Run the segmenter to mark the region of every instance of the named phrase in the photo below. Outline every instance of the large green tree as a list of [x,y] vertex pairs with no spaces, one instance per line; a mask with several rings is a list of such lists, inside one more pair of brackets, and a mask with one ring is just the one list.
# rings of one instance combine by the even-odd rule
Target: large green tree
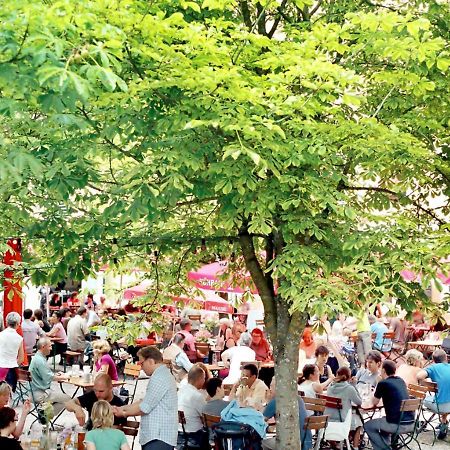
[[[0,109],[3,119],[0,128],[1,222],[5,235],[20,234],[28,238],[28,259],[41,267],[32,273],[35,281],[56,281],[70,274],[79,279],[105,262],[121,266],[130,261],[147,265],[154,281],[150,301],[186,288],[185,270],[213,254],[237,258],[233,268],[238,272],[244,263],[264,303],[266,326],[273,344],[276,364],[279,449],[299,448],[296,375],[299,337],[309,315],[341,310],[348,313],[395,296],[411,310],[416,299],[398,274],[405,264],[423,272],[424,285],[433,277],[433,267],[447,250],[438,244],[445,227],[446,204],[433,208],[434,200],[445,194],[446,164],[442,155],[448,142],[449,108],[448,4],[437,1],[410,2],[405,6],[375,4],[371,2],[249,1],[216,0],[192,1],[95,0],[59,1],[6,0],[0,13]],[[208,249],[194,253],[204,240]]]

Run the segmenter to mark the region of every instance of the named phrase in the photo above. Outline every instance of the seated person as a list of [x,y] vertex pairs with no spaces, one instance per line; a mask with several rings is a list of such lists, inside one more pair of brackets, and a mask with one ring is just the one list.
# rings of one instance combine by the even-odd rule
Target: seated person
[[163,352],[163,360],[170,360],[172,364],[172,373],[174,376],[177,383],[181,382],[185,378],[192,367],[193,363],[189,359],[187,355],[184,350],[185,339],[184,335],[180,333],[176,333],[173,338],[171,343]]
[[111,405],[106,400],[98,400],[94,405],[92,409],[92,413],[91,417],[93,425],[93,429],[86,434],[85,443],[86,450],[131,450],[124,432],[113,427],[114,421],[113,411]]
[[223,352],[221,357],[226,366],[230,368],[228,375],[224,380],[224,384],[234,384],[239,380],[241,373],[241,363],[247,361],[254,361],[256,356],[255,352],[250,348],[251,342],[251,336],[247,333],[242,333],[239,339],[238,345],[228,349]]
[[423,366],[424,360],[422,353],[415,349],[409,349],[404,356],[406,363],[402,364],[397,368],[396,375],[404,380],[407,386],[410,384],[419,384],[419,381],[417,377]]
[[62,300],[59,295],[60,294],[54,293],[51,298],[49,305],[52,308],[61,308],[62,306]]
[[9,436],[14,435],[16,428],[16,415],[15,411],[11,408],[7,407],[0,408],[0,448],[3,450],[22,450],[22,447],[17,439]]
[[206,381],[206,390],[208,394],[209,399],[203,409],[202,413],[215,416],[220,416],[221,412],[230,402],[223,400],[225,393],[223,388],[222,379],[214,377]]
[[241,407],[252,407],[258,410],[262,410],[263,404],[266,400],[266,396],[268,389],[266,385],[262,380],[258,379],[258,370],[255,364],[248,364],[243,367],[240,380],[236,383],[234,385],[230,393],[230,400],[236,399]]
[[383,339],[384,334],[388,332],[388,329],[384,323],[380,321],[373,315],[369,315],[368,317],[370,325],[371,334],[375,334],[375,339],[373,343],[373,348],[382,352],[388,352],[392,347],[392,342],[390,339],[386,340]]
[[339,412],[336,408],[325,408],[324,414],[329,416],[329,421],[334,422],[344,422],[348,414],[352,409],[352,404],[359,406],[362,404],[362,400],[357,390],[349,381],[351,377],[351,370],[347,367],[341,367],[337,372],[337,376],[329,386],[327,390],[327,395],[333,397],[342,399],[342,408]]
[[302,376],[299,381],[298,391],[303,392],[306,397],[316,398],[317,394],[322,394],[323,392],[333,380],[333,378],[328,378],[324,383],[320,383],[320,375],[318,366],[315,364],[306,364],[303,368]]
[[[298,396],[299,415],[300,435],[300,441],[302,444],[302,450],[310,450],[312,446],[312,439],[311,430],[304,430],[304,424],[307,416],[307,412],[302,398]],[[267,421],[268,420],[276,416],[276,387],[275,378],[272,378],[270,389],[270,399],[262,413]],[[276,449],[276,438],[274,437],[263,440],[262,444],[263,450],[269,450]]]
[[268,342],[265,338],[262,330],[258,328],[254,328],[251,333],[251,337],[252,339],[251,343],[250,348],[255,351],[256,359],[258,361],[268,361],[272,360],[272,354],[270,346]]
[[33,357],[30,364],[29,369],[32,378],[31,385],[35,402],[41,402],[45,401],[51,403],[53,406],[55,416],[59,414],[64,408],[64,403],[70,399],[68,395],[51,388],[52,381],[63,381],[68,379],[68,375],[59,373],[55,374],[53,372],[48,366],[47,362],[47,358],[50,354],[52,350],[52,343],[48,337],[43,337],[38,340],[37,345],[37,352]]
[[333,373],[331,367],[327,363],[329,356],[329,351],[327,347],[323,345],[321,345],[316,348],[315,355],[316,359],[315,363],[319,369],[320,376],[319,379],[321,383],[322,383],[329,379],[329,378],[333,378]]
[[381,366],[382,380],[378,384],[372,399],[373,406],[377,406],[382,399],[386,416],[381,418],[371,419],[364,424],[364,428],[370,440],[374,450],[379,450],[391,448],[390,444],[390,435],[395,432],[408,432],[413,430],[415,418],[413,412],[404,412],[402,418],[402,422],[399,424],[401,416],[400,408],[402,400],[409,399],[408,391],[405,382],[400,378],[395,375],[396,371],[396,366],[394,362],[390,360],[385,360]]
[[[26,419],[27,415],[30,411],[32,407],[30,400],[26,400],[23,405],[21,414],[16,426],[15,430],[11,433],[14,438],[19,439],[22,434]],[[0,409],[5,407],[9,405],[10,400],[12,396],[12,391],[10,385],[3,381],[0,385]]]
[[306,359],[312,359],[315,357],[315,353],[317,345],[316,344],[313,338],[312,331],[310,327],[305,327],[304,331],[303,332],[301,341],[299,345],[299,349],[304,351],[305,353]]
[[62,321],[62,310],[53,312],[50,318],[50,322],[52,325],[52,329],[45,335],[56,340],[53,343],[53,353],[56,355],[61,355],[67,351],[67,343],[68,341],[66,331],[63,326]]
[[94,373],[104,373],[108,374],[113,381],[118,381],[118,376],[116,364],[110,355],[111,348],[109,344],[106,340],[98,340],[93,343],[94,363]]
[[202,368],[196,365],[189,372],[187,377],[188,383],[180,387],[178,394],[178,410],[183,411],[186,419],[185,430],[189,440],[202,448],[208,448],[208,434],[203,428],[203,419],[202,415],[206,402],[201,390],[205,381],[205,373]]
[[437,384],[438,391],[435,397],[428,394],[424,401],[424,406],[432,411],[436,413],[440,412],[440,421],[438,439],[445,439],[448,432],[448,422],[447,418],[450,411],[450,365],[447,361],[447,355],[443,349],[436,349],[432,356],[434,364],[431,365],[420,371],[417,375],[418,380],[429,378]]
[[[113,386],[111,378],[107,374],[103,373],[97,376],[94,382],[93,390],[86,393],[74,399],[69,400],[65,404],[67,411],[74,412],[80,426],[84,426],[86,422],[86,415],[84,409],[88,411],[88,421],[86,427],[87,430],[92,429],[91,415],[94,404],[99,400],[104,400],[113,406],[123,406],[124,402],[117,396],[113,394]],[[114,425],[120,425],[126,423],[126,418],[114,416]]]
[[355,377],[354,382],[357,384],[368,384],[375,388],[381,379],[381,366],[382,356],[380,352],[376,350],[372,350],[367,354],[366,361],[366,368],[359,369]]

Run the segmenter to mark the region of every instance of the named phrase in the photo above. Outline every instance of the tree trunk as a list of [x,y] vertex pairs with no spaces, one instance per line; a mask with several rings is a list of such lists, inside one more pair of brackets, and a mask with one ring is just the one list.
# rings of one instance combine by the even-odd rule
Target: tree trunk
[[276,396],[277,449],[301,449],[299,423],[298,390],[297,383],[299,352],[299,346],[300,334],[303,328],[302,323],[303,316],[299,315],[289,316],[289,306],[281,299],[277,299],[277,321],[276,338],[272,341],[277,343],[274,347],[275,364]]
[[[277,450],[296,450],[301,449],[299,422],[297,376],[299,347],[300,337],[307,319],[307,313],[296,313],[290,316],[288,303],[275,294],[274,283],[271,272],[264,272],[256,256],[252,238],[244,227],[240,232],[240,242],[245,262],[258,291],[264,305],[265,315],[265,325],[274,348],[276,391]],[[266,251],[270,251],[272,247],[266,245]]]

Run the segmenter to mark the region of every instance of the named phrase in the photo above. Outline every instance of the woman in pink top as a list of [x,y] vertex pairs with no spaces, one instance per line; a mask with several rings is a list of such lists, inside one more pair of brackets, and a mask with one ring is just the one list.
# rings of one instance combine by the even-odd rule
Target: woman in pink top
[[98,340],[93,343],[94,359],[94,365],[95,373],[100,373],[102,372],[108,374],[113,381],[118,381],[117,368],[112,358],[109,354],[111,349],[109,343],[105,340]]
[[52,326],[51,330],[47,333],[46,333],[48,337],[52,338],[54,351],[53,350],[53,354],[62,354],[67,351],[67,335],[62,323],[63,314],[61,310],[53,312],[50,318],[50,322]]

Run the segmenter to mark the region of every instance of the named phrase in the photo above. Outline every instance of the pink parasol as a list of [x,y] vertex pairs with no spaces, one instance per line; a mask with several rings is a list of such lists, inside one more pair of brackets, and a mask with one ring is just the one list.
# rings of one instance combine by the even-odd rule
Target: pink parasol
[[188,273],[188,279],[194,282],[195,286],[200,289],[211,290],[218,292],[244,293],[250,290],[251,292],[256,294],[258,293],[252,281],[248,272],[242,275],[240,285],[236,286],[233,282],[233,278],[231,274],[228,278],[223,276],[227,272],[228,264],[226,260],[205,265],[196,271],[192,271]]

